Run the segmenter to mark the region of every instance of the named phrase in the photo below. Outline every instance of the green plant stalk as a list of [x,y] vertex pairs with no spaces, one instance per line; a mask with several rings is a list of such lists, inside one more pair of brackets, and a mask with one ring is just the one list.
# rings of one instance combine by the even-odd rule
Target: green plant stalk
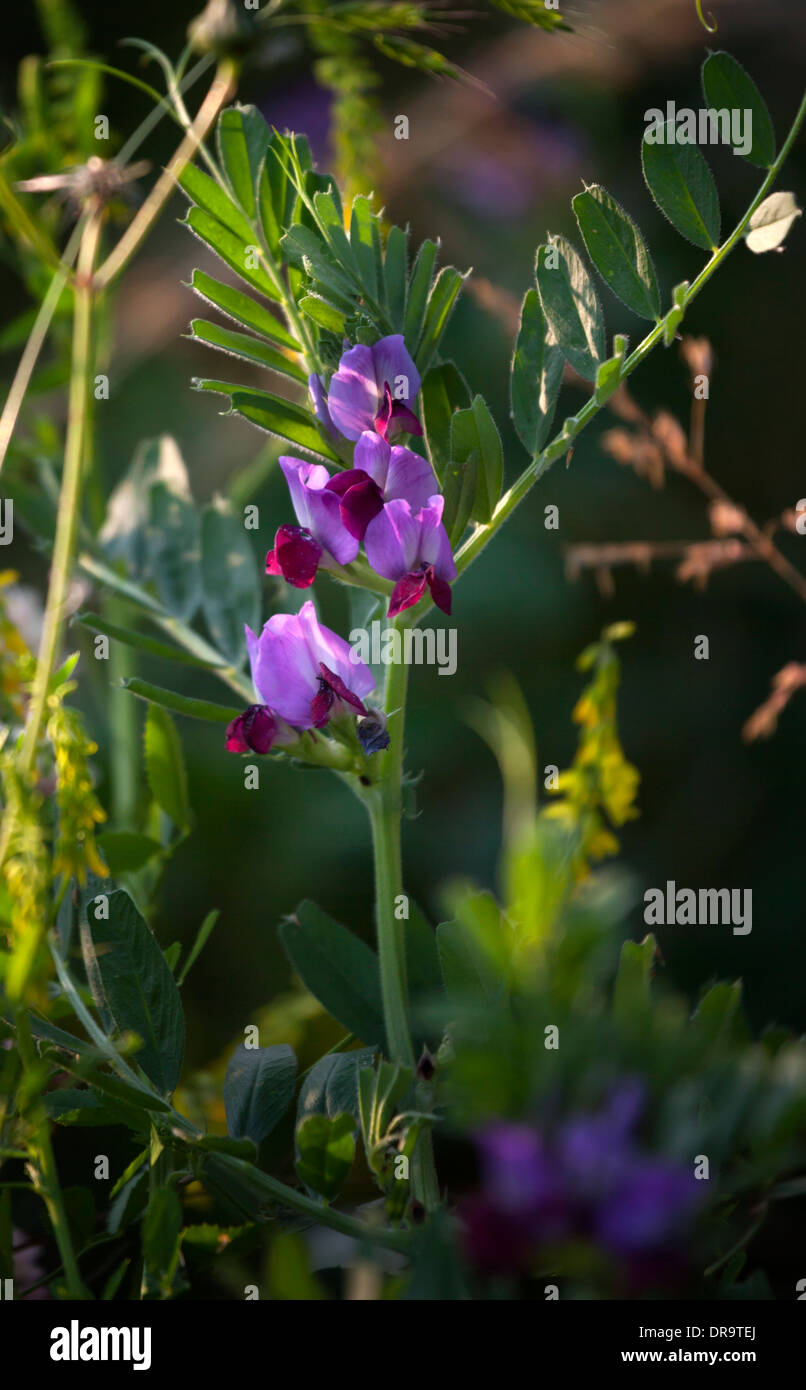
[[84,224],[79,222],[68,241],[63,255],[41,304],[24,349],[0,418],[0,469],[3,464],[34,369],[61,297],[69,279],[73,262],[78,251]]
[[[577,416],[566,422],[558,435],[527,467],[498,503],[489,522],[477,528],[456,553],[457,578],[469,567],[534,485],[557,459],[568,452],[577,436],[598,413],[606,402],[597,400],[595,391]],[[694,300],[720,265],[741,239],[753,214],[765,199],[779,174],[806,116],[806,94],[804,96],[787,137],[753,200],[727,240],[713,252],[711,257],[688,288],[680,305],[685,310]],[[636,369],[664,337],[665,323],[662,319],[624,361],[620,380],[624,380]],[[412,612],[409,622],[416,626],[429,611],[433,604],[428,602]]]
[[72,355],[64,465],[52,564],[36,671],[20,756],[21,771],[29,774],[34,766],[47,700],[48,688],[55,666],[64,626],[65,608],[76,548],[86,435],[93,310],[93,272],[100,238],[101,214],[99,207],[90,210],[82,236],[77,265]]
[[[27,1157],[36,1176],[34,1185],[45,1204],[61,1258],[69,1295],[71,1299],[86,1300],[89,1296],[81,1278],[64,1206],[50,1137],[49,1122],[41,1104],[41,1098],[37,1091],[32,1101],[29,1118],[34,1132],[28,1146]],[[31,1033],[27,1012],[23,1007],[17,1015],[17,1034],[18,1046],[25,1074],[33,1079],[38,1069],[38,1061]]]
[[[301,1191],[294,1189],[260,1169],[239,1159],[225,1155],[219,1155],[220,1160],[227,1166],[246,1173],[250,1182],[265,1193],[267,1198],[288,1206],[313,1220],[315,1224],[325,1225],[357,1240],[403,1253],[409,1252],[410,1236],[404,1231],[372,1226],[309,1197]],[[203,1163],[200,1176],[204,1182]]]
[[[408,668],[402,661],[387,668],[384,703],[390,743],[378,781],[363,797],[370,816],[375,870],[377,941],[384,1017],[390,1060],[414,1068],[415,1058],[409,1028],[405,952],[404,921],[395,916],[396,902],[403,897],[401,841],[403,755]],[[428,1211],[439,1205],[439,1192],[433,1157],[430,1129],[425,1128],[419,1137],[412,1161],[412,1193]]]

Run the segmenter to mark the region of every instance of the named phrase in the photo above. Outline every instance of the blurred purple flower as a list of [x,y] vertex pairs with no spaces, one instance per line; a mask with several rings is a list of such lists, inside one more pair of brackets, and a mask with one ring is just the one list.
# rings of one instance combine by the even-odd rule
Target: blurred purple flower
[[348,349],[342,356],[337,370],[331,378],[327,399],[327,408],[330,418],[342,435],[356,441],[364,431],[373,431],[385,438],[394,431],[401,430],[406,433],[422,434],[422,428],[410,405],[420,390],[420,376],[400,334],[394,334],[381,339],[372,346],[360,344]]
[[476,1136],[481,1165],[481,1191],[464,1203],[465,1242],[472,1260],[484,1269],[521,1270],[539,1245],[576,1235],[591,1237],[628,1266],[637,1261],[660,1262],[674,1251],[694,1213],[700,1191],[691,1170],[681,1164],[640,1152],[633,1135],[645,1099],[642,1085],[630,1079],[615,1089],[601,1111],[571,1116],[549,1140],[525,1124],[493,1123]]
[[438,494],[429,499],[428,504],[415,513],[407,500],[399,499],[387,503],[368,525],[364,537],[365,550],[371,567],[380,575],[396,582],[390,601],[389,612],[390,617],[417,603],[428,587],[435,604],[447,614],[451,613],[451,592],[449,583],[457,574],[448,536],[442,524],[444,498]]

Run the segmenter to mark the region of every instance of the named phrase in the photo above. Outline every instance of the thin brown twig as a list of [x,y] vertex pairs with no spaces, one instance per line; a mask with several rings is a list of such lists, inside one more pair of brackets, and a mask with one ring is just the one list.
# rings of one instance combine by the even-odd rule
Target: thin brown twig
[[96,285],[100,288],[106,287],[125,266],[155,221],[164,204],[174,191],[178,176],[196,153],[212,126],[222,108],[234,93],[236,86],[236,69],[230,61],[222,61],[192,125],[180,143],[174,155],[116,246],[96,272]]

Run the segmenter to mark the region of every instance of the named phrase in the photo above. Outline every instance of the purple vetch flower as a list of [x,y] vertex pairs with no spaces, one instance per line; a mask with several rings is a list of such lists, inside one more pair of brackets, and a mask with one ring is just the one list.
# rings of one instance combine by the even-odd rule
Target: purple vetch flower
[[356,441],[365,430],[373,431],[384,437],[398,430],[408,433],[423,434],[420,422],[409,406],[420,390],[420,376],[400,334],[394,334],[381,339],[372,346],[358,344],[344,353],[329,385],[326,408],[330,418],[342,435]]
[[437,479],[429,462],[420,455],[402,446],[391,446],[385,438],[373,431],[363,431],[355,446],[353,468],[335,475],[327,486],[341,498],[340,508],[342,523],[358,541],[363,539],[368,524],[382,509],[385,502],[401,499],[406,500],[414,511],[423,507],[438,490]]
[[266,572],[283,576],[294,587],[304,588],[312,585],[318,566],[329,558],[339,565],[349,564],[357,557],[359,542],[342,521],[340,497],[330,488],[331,478],[326,467],[281,455],[279,462],[288,484],[292,502],[299,526],[283,525],[277,530],[274,546],[266,557]]
[[448,536],[442,524],[444,498],[438,494],[429,499],[427,504],[415,513],[408,501],[401,499],[391,501],[369,522],[363,539],[368,561],[376,573],[395,582],[389,609],[390,617],[417,603],[428,587],[435,605],[447,614],[451,613],[451,594],[449,583],[457,574]]
[[365,664],[351,656],[351,649],[347,642],[318,621],[313,603],[308,600],[297,614],[277,614],[268,620],[259,637],[246,627],[247,644],[255,689],[266,706],[288,724],[299,730],[323,727],[332,717],[347,713],[367,715],[363,699],[374,688],[374,677]]

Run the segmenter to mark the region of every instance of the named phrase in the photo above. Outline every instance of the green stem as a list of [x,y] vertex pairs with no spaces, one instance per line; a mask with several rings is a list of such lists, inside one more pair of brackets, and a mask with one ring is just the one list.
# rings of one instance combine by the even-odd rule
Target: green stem
[[377,937],[383,1006],[390,1059],[406,1066],[414,1066],[414,1056],[408,1025],[403,934],[402,922],[395,917],[395,901],[402,893],[402,872],[401,865],[399,783],[384,781],[372,788],[365,798],[371,822],[375,871]]
[[24,349],[0,418],[0,469],[3,464],[34,369],[62,295],[69,279],[72,266],[79,248],[83,227],[81,221],[73,231],[48,289],[42,301]]
[[80,506],[91,355],[93,290],[92,277],[100,237],[101,213],[97,208],[91,210],[82,236],[77,268],[67,431],[63,472],[52,564],[36,671],[20,757],[21,771],[29,774],[34,766],[46,706],[48,690],[62,636],[68,590],[72,572]]
[[[309,1197],[252,1165],[231,1156],[221,1154],[215,1156],[220,1166],[236,1170],[245,1177],[254,1189],[263,1192],[267,1198],[289,1207],[312,1219],[315,1223],[327,1226],[361,1242],[366,1242],[403,1253],[408,1253],[410,1238],[407,1232],[372,1226]],[[201,1175],[204,1181],[204,1166],[202,1162]]]
[[[409,1028],[407,995],[404,920],[396,916],[396,905],[403,897],[401,841],[402,789],[405,717],[408,669],[403,661],[388,666],[384,701],[390,744],[377,782],[363,797],[370,816],[375,867],[377,936],[383,1006],[390,1059],[410,1068],[416,1064]],[[429,1211],[439,1204],[439,1189],[434,1163],[430,1129],[426,1127],[419,1137],[412,1161],[412,1193]]]
[[28,1146],[28,1156],[35,1174],[34,1187],[44,1201],[58,1247],[70,1298],[84,1300],[89,1296],[82,1282],[64,1206],[49,1131],[49,1123],[42,1107],[37,1078],[39,1064],[31,1033],[27,1012],[23,1007],[17,1015],[17,1038],[20,1055],[26,1075],[36,1088],[28,1117],[34,1132]]
[[[594,393],[566,430],[567,423],[550,444],[528,466],[498,503],[488,524],[478,527],[456,554],[458,575],[462,574],[477,557],[534,485],[557,459],[567,453],[574,440],[603,407],[605,401],[597,401]],[[804,96],[787,137],[776,159],[769,169],[756,195],[737,225],[725,242],[717,248],[687,290],[680,306],[685,309],[692,303],[716,270],[741,239],[754,213],[767,196],[787,157],[806,115],[806,94]],[[661,320],[624,361],[621,378],[626,380],[664,337],[665,323]],[[410,623],[418,623],[431,609],[429,601],[411,611]]]

